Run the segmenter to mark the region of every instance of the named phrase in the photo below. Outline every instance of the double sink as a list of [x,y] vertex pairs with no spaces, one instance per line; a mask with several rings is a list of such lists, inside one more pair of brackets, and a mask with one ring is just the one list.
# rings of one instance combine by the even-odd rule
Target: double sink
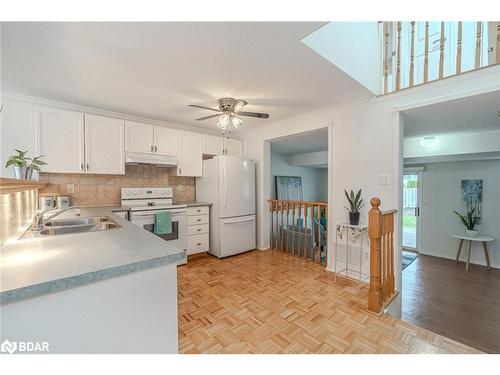
[[59,219],[55,219],[48,221],[44,224],[44,228],[40,231],[34,231],[29,229],[20,237],[23,238],[59,235],[63,234],[80,233],[102,231],[118,228],[120,228],[120,226],[108,216],[96,216],[92,217],[79,217]]

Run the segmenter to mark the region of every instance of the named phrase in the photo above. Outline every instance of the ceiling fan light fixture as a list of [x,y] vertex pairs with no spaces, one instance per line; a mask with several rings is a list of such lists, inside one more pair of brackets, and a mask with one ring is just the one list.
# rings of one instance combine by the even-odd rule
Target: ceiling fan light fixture
[[244,121],[239,118],[233,115],[231,119],[233,126],[237,129],[243,122]]
[[234,112],[237,112],[247,104],[244,100],[239,99],[234,103],[233,108]]

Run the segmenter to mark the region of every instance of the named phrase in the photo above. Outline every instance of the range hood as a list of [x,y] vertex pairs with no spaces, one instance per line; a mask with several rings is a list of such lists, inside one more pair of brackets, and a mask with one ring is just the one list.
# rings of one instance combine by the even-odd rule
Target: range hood
[[148,164],[164,166],[169,167],[173,167],[177,166],[177,156],[166,155],[146,154],[142,153],[126,152],[125,155],[125,164]]

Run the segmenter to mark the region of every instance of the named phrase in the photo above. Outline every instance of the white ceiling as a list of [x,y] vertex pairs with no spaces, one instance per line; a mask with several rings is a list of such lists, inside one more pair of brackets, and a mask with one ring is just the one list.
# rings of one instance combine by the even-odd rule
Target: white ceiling
[[290,136],[274,139],[271,142],[271,150],[276,153],[286,155],[296,154],[320,151],[328,151],[328,128],[323,128],[318,130],[297,134]]
[[213,113],[187,107],[188,103],[216,107],[218,98],[228,96],[245,99],[250,103],[244,110],[270,113],[270,119],[246,119],[246,126],[272,122],[371,94],[368,90],[302,43],[301,39],[326,23],[319,22],[212,23],[5,23],[1,24],[1,46],[2,90],[41,97],[184,124],[215,127],[215,119],[196,123],[196,118]]
[[475,132],[500,129],[500,117],[497,116],[497,112],[500,111],[500,90],[495,92],[473,96],[457,100],[440,103],[410,110],[404,112],[405,132],[405,137],[418,137],[433,134],[441,134],[453,132]]

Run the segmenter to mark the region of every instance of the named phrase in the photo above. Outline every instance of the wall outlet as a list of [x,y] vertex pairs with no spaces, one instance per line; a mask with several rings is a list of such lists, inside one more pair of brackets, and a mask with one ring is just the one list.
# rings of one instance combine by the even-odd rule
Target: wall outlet
[[74,193],[75,189],[75,185],[73,184],[67,184],[67,193]]
[[180,192],[184,191],[185,186],[183,185],[185,184],[178,184],[176,188],[178,192]]
[[378,185],[389,185],[389,175],[383,174],[379,174],[378,177]]

